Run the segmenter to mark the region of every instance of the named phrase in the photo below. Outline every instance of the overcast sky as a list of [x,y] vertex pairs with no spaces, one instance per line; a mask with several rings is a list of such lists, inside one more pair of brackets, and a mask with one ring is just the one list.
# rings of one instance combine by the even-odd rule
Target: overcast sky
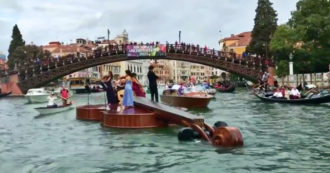
[[[33,43],[39,45],[44,45],[51,41],[60,41],[65,43],[69,43],[79,37],[94,40],[100,36],[106,36],[108,27],[111,32],[111,38],[121,33],[125,28],[129,35],[129,39],[137,42],[158,41],[164,43],[168,41],[172,43],[178,40],[178,31],[182,30],[181,39],[183,42],[205,45],[209,47],[218,49],[218,39],[242,32],[252,30],[254,24],[255,10],[257,6],[257,0],[210,0],[206,1],[202,0],[126,0],[83,0],[26,0],[22,1],[14,0],[0,0],[0,49],[3,53],[8,54],[8,49],[14,24],[18,24],[20,30],[26,43]],[[295,9],[295,5],[298,0],[271,0],[273,7],[278,12],[278,24],[286,23]]]

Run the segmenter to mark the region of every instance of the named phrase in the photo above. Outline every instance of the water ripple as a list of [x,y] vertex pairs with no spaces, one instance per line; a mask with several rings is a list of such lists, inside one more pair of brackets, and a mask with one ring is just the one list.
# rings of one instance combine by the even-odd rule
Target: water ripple
[[[23,98],[0,99],[0,172],[96,172],[100,173],[111,172],[327,172],[330,168],[330,150],[329,146],[330,136],[330,105],[315,105],[311,106],[264,103],[243,90],[237,90],[235,94],[225,93],[216,93],[216,99],[212,100],[207,109],[196,109],[187,111],[205,117],[205,121],[211,125],[220,120],[240,129],[244,138],[245,147],[236,148],[215,148],[200,139],[193,142],[180,142],[176,139],[179,127],[133,130],[112,129],[104,128],[98,123],[93,122],[79,121],[75,119],[75,110],[48,116],[39,116],[34,108],[44,104],[27,104]],[[91,95],[91,103],[103,103],[104,97],[103,93]],[[73,98],[76,105],[83,105],[87,100],[85,95],[77,95]]]

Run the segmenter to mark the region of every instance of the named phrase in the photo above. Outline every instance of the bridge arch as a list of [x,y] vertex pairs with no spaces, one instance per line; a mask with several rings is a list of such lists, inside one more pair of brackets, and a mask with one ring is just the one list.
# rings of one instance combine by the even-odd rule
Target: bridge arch
[[213,50],[200,52],[192,52],[191,50],[187,51],[181,48],[170,47],[173,49],[167,48],[165,56],[153,56],[131,57],[127,56],[125,49],[114,49],[104,52],[99,52],[87,57],[79,58],[70,58],[58,61],[48,63],[47,66],[29,66],[29,68],[22,68],[17,71],[21,79],[18,84],[24,94],[28,89],[33,88],[40,87],[54,80],[77,71],[85,69],[99,65],[123,61],[134,60],[153,59],[176,60],[190,62],[205,65],[223,70],[228,72],[233,73],[252,81],[257,81],[258,78],[266,68],[265,64],[261,63],[261,61],[257,62],[255,58],[247,57],[243,60],[238,58],[233,54]]

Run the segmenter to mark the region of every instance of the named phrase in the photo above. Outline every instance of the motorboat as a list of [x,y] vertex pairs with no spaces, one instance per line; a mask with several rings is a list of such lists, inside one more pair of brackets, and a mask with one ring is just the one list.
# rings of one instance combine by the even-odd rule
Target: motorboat
[[99,92],[103,91],[102,86],[99,84],[101,81],[95,78],[79,77],[74,77],[76,78],[72,78],[66,79],[67,83],[68,81],[70,85],[69,89],[75,93],[77,94],[88,93],[95,92]]
[[172,88],[168,89],[163,91],[163,93],[160,97],[162,102],[169,105],[177,107],[194,108],[205,108],[214,97],[214,96],[208,94],[204,92],[198,91],[193,92],[189,92],[185,91],[183,95],[179,95],[178,92],[178,87],[174,85]]
[[90,92],[89,87],[86,86],[88,86],[86,80],[88,79],[84,77],[75,77],[77,78],[72,78],[66,79],[69,81],[70,85],[70,90],[72,90],[75,94],[86,93]]
[[44,88],[33,88],[28,90],[26,95],[25,96],[25,97],[28,101],[30,103],[41,103],[49,101],[47,99],[47,98],[50,94],[50,91],[49,91]]
[[195,85],[197,86],[192,86],[187,88],[188,91],[193,92],[202,92],[206,93],[210,95],[215,95],[217,91],[216,89],[210,87],[206,87],[201,85]]
[[73,107],[71,102],[70,104],[54,107],[39,107],[34,109],[37,110],[41,116],[42,115],[53,114],[66,111],[72,109]]

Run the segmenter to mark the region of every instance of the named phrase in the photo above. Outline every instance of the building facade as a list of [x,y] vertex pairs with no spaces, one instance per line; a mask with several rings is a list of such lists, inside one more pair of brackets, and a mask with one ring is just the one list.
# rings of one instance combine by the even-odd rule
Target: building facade
[[1,72],[3,70],[8,70],[7,62],[6,55],[4,55],[1,51],[0,54],[0,68]]
[[220,46],[220,50],[228,52],[233,52],[239,55],[243,55],[243,54],[246,50],[246,48],[249,44],[252,38],[251,37],[251,32],[242,32],[242,33],[235,35],[233,34],[229,37],[227,37],[219,41]]

